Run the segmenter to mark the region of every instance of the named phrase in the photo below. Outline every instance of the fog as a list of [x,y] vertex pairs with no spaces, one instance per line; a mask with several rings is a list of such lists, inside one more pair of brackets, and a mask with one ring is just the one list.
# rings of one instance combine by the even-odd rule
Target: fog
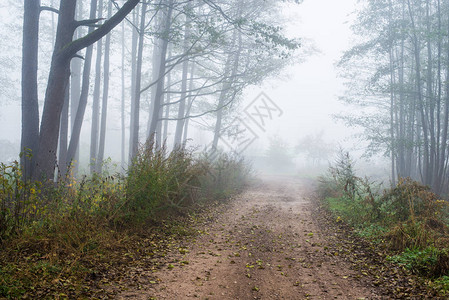
[[[353,35],[351,28],[358,16],[355,12],[357,5],[362,6],[357,0],[305,0],[302,4],[286,3],[279,6],[279,12],[285,21],[281,21],[282,32],[287,38],[300,40],[301,46],[294,51],[293,57],[286,66],[254,84],[245,85],[239,92],[239,100],[229,106],[234,110],[226,117],[229,128],[239,131],[238,139],[228,133],[221,132],[218,148],[246,156],[260,172],[269,171],[269,158],[270,144],[279,146],[287,152],[291,160],[285,170],[278,165],[274,169],[295,174],[303,172],[321,173],[333,159],[338,149],[349,151],[363,166],[365,148],[369,143],[360,138],[361,128],[349,127],[341,121],[336,120],[335,115],[345,115],[357,111],[357,107],[345,105],[340,99],[349,90],[344,84],[345,80],[336,66],[343,54],[354,46],[360,38]],[[17,29],[16,35],[4,32],[3,37],[12,36],[5,40],[7,53],[1,57],[3,61],[2,67],[10,80],[1,80],[2,88],[0,122],[0,138],[3,146],[1,161],[9,161],[20,152],[20,141],[21,129],[20,60],[11,58],[12,63],[6,61],[8,53],[13,57],[19,56],[21,43],[20,31],[22,16],[15,21],[13,17],[23,9],[20,5],[2,4],[0,27],[5,32],[16,23]],[[112,38],[110,99],[106,137],[105,157],[110,157],[114,163],[121,161],[120,103],[120,24],[113,32]],[[215,114],[190,119],[187,144],[200,151],[209,148],[214,137]],[[40,44],[39,79],[39,108],[42,115],[45,89],[52,49],[48,45],[49,33],[50,19],[49,14],[44,14],[41,21],[41,36],[44,41]],[[85,171],[88,165],[92,118],[92,95],[95,68],[93,60],[88,103],[82,126],[80,142],[80,161]],[[142,93],[141,107],[145,112],[140,115],[139,144],[146,140],[147,122],[152,108],[151,95]],[[142,85],[149,84],[152,70],[151,52],[155,39],[149,36],[146,47]],[[126,152],[124,156],[128,159],[131,111],[130,77],[126,81]],[[311,158],[302,145],[314,139],[331,150],[320,157]],[[386,151],[378,151],[371,159],[371,168],[376,165],[376,173],[384,172],[388,176],[388,158],[382,158]],[[259,105],[260,96],[272,110],[258,120],[252,109]],[[176,121],[168,121],[166,141],[168,150],[173,147]],[[180,78],[181,70],[180,66],[172,72]],[[126,42],[126,50],[131,52],[131,44]],[[175,119],[176,108],[169,115]],[[178,47],[168,51],[179,52]],[[129,65],[125,72],[131,72]],[[255,59],[250,58],[249,66]],[[51,4],[48,0],[42,4]]]

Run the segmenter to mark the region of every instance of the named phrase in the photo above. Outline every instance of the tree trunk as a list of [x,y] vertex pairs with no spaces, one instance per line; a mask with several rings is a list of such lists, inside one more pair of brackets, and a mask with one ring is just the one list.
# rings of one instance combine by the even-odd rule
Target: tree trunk
[[139,140],[140,104],[141,95],[140,91],[141,87],[141,74],[143,55],[144,39],[145,25],[145,20],[147,3],[143,2],[141,10],[141,16],[139,32],[139,39],[137,52],[136,73],[136,78],[134,90],[134,113],[131,117],[132,126],[131,147],[130,155],[132,159],[135,157],[138,151]]
[[[84,61],[84,65],[82,79],[82,83],[81,90],[76,113],[74,118],[72,131],[69,145],[67,153],[68,164],[69,163],[73,162],[75,154],[79,146],[79,140],[85,111],[87,104],[89,94],[91,69],[93,49],[93,45],[89,45],[86,50]],[[90,8],[90,19],[95,19],[97,10],[97,0],[92,0]],[[89,27],[88,34],[91,34],[93,31],[93,27]]]
[[[103,92],[102,111],[101,116],[100,137],[98,153],[97,158],[97,169],[96,167],[97,172],[101,174],[103,165],[105,147],[106,129],[107,114],[108,96],[109,88],[110,66],[110,52],[111,34],[107,34],[105,43],[104,66],[104,81]],[[109,1],[108,6],[108,18],[110,18],[112,14],[112,2]]]
[[[81,93],[81,81],[82,63],[81,59],[76,58],[71,61],[71,67],[70,94],[70,131],[73,132],[73,128],[74,126],[76,113],[78,109],[78,106]],[[79,165],[79,144],[75,151],[75,154],[71,163],[71,169],[73,176],[77,176]],[[79,20],[83,19],[83,1],[79,1],[77,7],[77,19]],[[82,28],[80,26],[75,32],[75,39],[77,39],[84,35]],[[70,161],[66,160],[65,164],[59,163],[60,168],[65,168]],[[61,170],[61,172],[65,172],[65,170]]]
[[24,5],[23,37],[22,56],[22,122],[21,145],[21,151],[24,152],[21,157],[21,163],[23,170],[23,179],[30,179],[34,169],[34,162],[37,152],[39,137],[39,123],[38,90],[37,79],[38,57],[39,18],[40,5],[40,1],[34,0],[25,0]]
[[[449,84],[446,84],[446,96],[444,100],[444,111],[442,131],[441,154],[441,165],[439,173],[439,177],[441,182],[441,186],[445,185],[444,184],[444,180],[446,173],[447,165],[448,157],[447,159],[448,153],[448,148],[447,144],[448,140],[449,115]],[[446,82],[449,82],[449,67],[446,70]],[[449,60],[449,46],[447,49],[447,60]],[[449,14],[448,19],[447,28],[449,33]]]
[[156,128],[159,121],[159,114],[161,106],[163,94],[164,94],[164,76],[166,68],[166,56],[168,43],[169,39],[168,34],[170,29],[172,12],[173,10],[173,0],[166,1],[168,6],[162,22],[162,31],[165,38],[162,40],[161,47],[159,70],[158,79],[159,79],[156,86],[156,92],[153,107],[150,126],[149,131],[149,138],[153,139],[156,132]]
[[[165,104],[164,117],[164,124],[163,128],[162,139],[165,143],[167,141],[168,135],[169,119],[168,121],[170,114],[170,104],[171,98],[170,91],[166,93],[165,101],[166,105]],[[167,80],[166,84],[168,88],[169,89],[171,85],[171,73],[170,71],[167,75]],[[172,57],[172,51],[170,46],[169,44],[168,57]]]
[[[186,96],[187,94],[188,69],[189,60],[185,56],[182,68],[182,84],[181,90],[180,101],[178,111],[178,117],[175,134],[174,141],[174,149],[181,147],[182,141],[182,132],[184,127],[185,119]],[[189,49],[190,31],[190,20],[187,16],[186,19],[184,37],[184,54],[188,54],[187,53]],[[190,6],[187,8],[190,9]]]
[[[102,75],[101,61],[102,57],[102,40],[100,39],[96,44],[96,57],[95,76],[95,80],[93,93],[92,112],[91,134],[90,153],[90,173],[93,174],[96,170],[97,161],[98,141],[99,130],[100,100],[101,81]],[[98,18],[102,18],[103,5],[103,1],[99,0],[98,5]]]
[[[242,36],[241,32],[237,32],[235,28],[232,45],[236,44],[235,43],[236,35],[238,35],[238,48],[234,55],[230,52],[226,62],[224,76],[225,77],[221,93],[220,94],[217,109],[218,107],[216,122],[214,132],[214,138],[212,144],[212,151],[216,151],[218,146],[219,136],[220,138],[222,128],[223,110],[225,102],[227,99],[228,93],[232,86],[235,75],[238,70],[240,56],[242,48]],[[233,63],[231,66],[231,61]],[[233,49],[233,47],[230,48]]]
[[55,45],[50,70],[45,99],[40,130],[37,155],[36,160],[36,168],[32,178],[38,179],[49,180],[54,180],[54,170],[56,163],[56,152],[58,141],[60,119],[62,108],[64,101],[64,96],[70,73],[70,61],[71,57],[66,57],[61,49],[72,42],[72,37],[75,29],[74,20],[76,1],[66,0],[61,0],[59,12],[58,23]]
[[65,168],[67,161],[67,152],[69,124],[68,113],[69,115],[69,103],[70,99],[69,92],[69,86],[67,86],[65,94],[65,98],[62,111],[60,129],[59,148],[58,173],[58,177],[64,176]]
[[[151,78],[152,82],[156,82],[163,79],[158,78],[159,72],[161,49],[162,39],[158,37],[154,40],[152,55],[152,73]],[[152,118],[152,111],[154,110],[154,106],[156,95],[157,85],[153,85],[150,90],[150,108],[148,117],[147,130],[147,139],[150,138],[150,130]],[[155,17],[155,23],[156,21],[155,27],[160,29],[162,22],[163,18],[158,14],[162,11],[159,9]]]
[[126,131],[125,122],[126,124],[125,115],[125,22],[122,22],[122,31],[121,64],[121,167],[123,171],[125,168],[125,147],[126,135]]
[[192,91],[194,87],[194,78],[195,64],[193,60],[191,63],[190,77],[189,90],[189,92],[187,97],[188,101],[188,104],[185,115],[185,120],[183,132],[182,145],[183,149],[186,145],[188,137],[189,121],[189,117],[192,105],[193,105],[194,98],[192,96]]
[[408,5],[412,28],[413,32],[413,36],[412,38],[414,54],[415,61],[416,87],[416,91],[418,103],[418,109],[420,114],[422,130],[423,144],[422,182],[425,184],[429,184],[430,177],[429,173],[430,169],[429,167],[430,163],[429,158],[429,148],[428,129],[424,105],[422,92],[421,73],[421,66],[419,41],[416,33],[416,29],[415,20],[412,11],[410,0],[408,0]]
[[139,6],[138,9],[134,11],[133,16],[132,36],[131,55],[131,101],[130,124],[129,148],[128,155],[128,163],[131,164],[133,157],[133,142],[134,136],[133,132],[134,128],[134,121],[133,117],[135,113],[135,99],[136,73],[136,69],[137,61],[136,63],[137,51],[137,46],[139,37],[138,35],[139,33],[137,29],[138,18],[138,14]]

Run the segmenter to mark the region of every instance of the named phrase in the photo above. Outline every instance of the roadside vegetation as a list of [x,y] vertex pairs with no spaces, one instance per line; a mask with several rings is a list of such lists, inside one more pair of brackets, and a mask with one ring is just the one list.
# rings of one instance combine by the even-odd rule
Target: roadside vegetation
[[323,201],[337,223],[345,223],[351,226],[356,234],[368,241],[386,247],[388,254],[387,259],[398,266],[409,270],[413,273],[424,278],[430,287],[437,290],[444,296],[449,296],[449,209],[448,202],[432,192],[430,188],[408,178],[400,178],[395,186],[387,188],[379,183],[373,182],[368,179],[357,176],[354,170],[354,163],[349,154],[341,152],[334,164],[330,166],[327,174],[320,177],[319,184],[317,189],[319,198]]
[[203,221],[201,211],[212,209],[242,189],[248,181],[250,170],[242,159],[222,153],[212,161],[205,155],[197,155],[192,151],[180,149],[169,153],[164,149],[155,149],[150,145],[143,145],[126,174],[109,174],[107,170],[102,173],[76,179],[72,177],[60,178],[57,184],[45,184],[38,182],[22,181],[23,175],[18,163],[0,165],[0,298],[74,298],[93,297],[115,292],[104,287],[119,286],[125,280],[121,271],[131,264],[145,264],[149,270],[160,267],[168,250],[183,251],[180,247],[182,240],[194,236],[193,224]]

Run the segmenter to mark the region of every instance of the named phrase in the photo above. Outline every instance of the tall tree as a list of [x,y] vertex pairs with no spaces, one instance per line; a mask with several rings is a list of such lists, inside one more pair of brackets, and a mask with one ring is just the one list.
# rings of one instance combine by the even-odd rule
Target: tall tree
[[[91,127],[90,159],[90,170],[93,174],[96,170],[97,163],[99,127],[100,111],[100,92],[101,88],[102,68],[101,59],[102,61],[102,38],[96,44],[96,54],[95,77],[94,88],[93,93]],[[101,19],[102,17],[103,5],[103,1],[99,0],[97,9],[98,13],[98,18]],[[89,84],[86,84],[86,101],[87,99],[87,95]],[[90,72],[86,74],[89,78],[90,77]],[[95,18],[95,14],[94,16],[90,18]],[[82,100],[83,104],[85,99]]]
[[169,41],[170,25],[172,21],[173,4],[173,0],[164,0],[163,3],[165,7],[163,14],[163,17],[161,21],[161,31],[163,34],[160,49],[160,59],[158,65],[158,70],[159,72],[156,87],[155,97],[152,106],[153,110],[151,113],[151,119],[149,129],[149,138],[153,138],[156,132],[156,128],[159,122],[161,121],[159,116],[160,114],[161,105],[163,101],[162,99],[164,94],[164,78],[166,70],[166,61],[167,49]]
[[[63,103],[65,89],[69,80],[70,70],[70,62],[79,50],[91,45],[104,36],[123,20],[130,11],[138,4],[139,0],[128,0],[119,11],[102,25],[85,37],[73,41],[72,38],[76,28],[83,25],[96,24],[99,20],[74,21],[76,1],[72,0],[61,0],[59,10],[59,14],[56,38],[45,98],[41,124],[40,129],[37,155],[36,160],[36,168],[32,176],[37,179],[53,179],[56,160],[56,151],[59,131],[60,119]],[[70,145],[69,148],[69,157],[74,155],[70,155]]]
[[141,9],[141,16],[139,30],[139,40],[137,50],[136,71],[135,84],[133,92],[134,94],[133,102],[134,100],[133,106],[134,110],[131,116],[131,122],[132,129],[131,136],[131,140],[130,157],[134,158],[137,153],[139,141],[139,128],[140,112],[141,86],[142,74],[143,53],[145,33],[146,22],[146,18],[147,2],[143,1]]
[[[182,134],[184,129],[186,105],[188,73],[189,63],[187,57],[182,64],[182,78],[180,100],[178,111],[178,120],[176,124],[176,127],[174,139],[174,147],[177,148],[181,147],[182,143]],[[186,15],[184,34],[184,46],[183,44],[184,53],[188,53],[189,49],[190,31],[191,30],[190,19],[188,15]],[[192,9],[191,5],[185,7],[188,14]]]
[[[111,36],[110,32],[106,37],[105,45],[104,64],[104,80],[101,118],[100,131],[99,146],[97,158],[97,166],[96,170],[99,174],[102,172],[103,162],[105,149],[106,131],[107,114],[108,104],[109,91],[110,69],[110,52]],[[108,18],[112,17],[112,4],[110,1],[108,4]]]
[[31,177],[34,167],[34,157],[37,151],[39,132],[39,119],[38,96],[37,78],[38,58],[39,15],[41,10],[40,1],[34,0],[24,0],[23,32],[22,63],[22,126],[21,151],[30,152],[31,156],[26,155],[22,155],[21,160],[21,164],[24,169],[24,174],[27,179]]

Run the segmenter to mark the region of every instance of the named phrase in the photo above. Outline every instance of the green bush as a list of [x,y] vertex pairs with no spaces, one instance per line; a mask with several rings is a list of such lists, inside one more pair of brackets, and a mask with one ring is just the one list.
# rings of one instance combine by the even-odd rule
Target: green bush
[[154,218],[163,210],[171,208],[181,209],[190,205],[197,200],[196,195],[193,191],[199,187],[199,182],[198,177],[205,172],[195,161],[191,152],[181,149],[175,150],[168,154],[164,148],[159,149],[155,149],[152,144],[147,143],[140,148],[139,152],[128,169],[126,183],[126,193],[125,218],[129,221],[135,221],[139,222],[149,217]]

